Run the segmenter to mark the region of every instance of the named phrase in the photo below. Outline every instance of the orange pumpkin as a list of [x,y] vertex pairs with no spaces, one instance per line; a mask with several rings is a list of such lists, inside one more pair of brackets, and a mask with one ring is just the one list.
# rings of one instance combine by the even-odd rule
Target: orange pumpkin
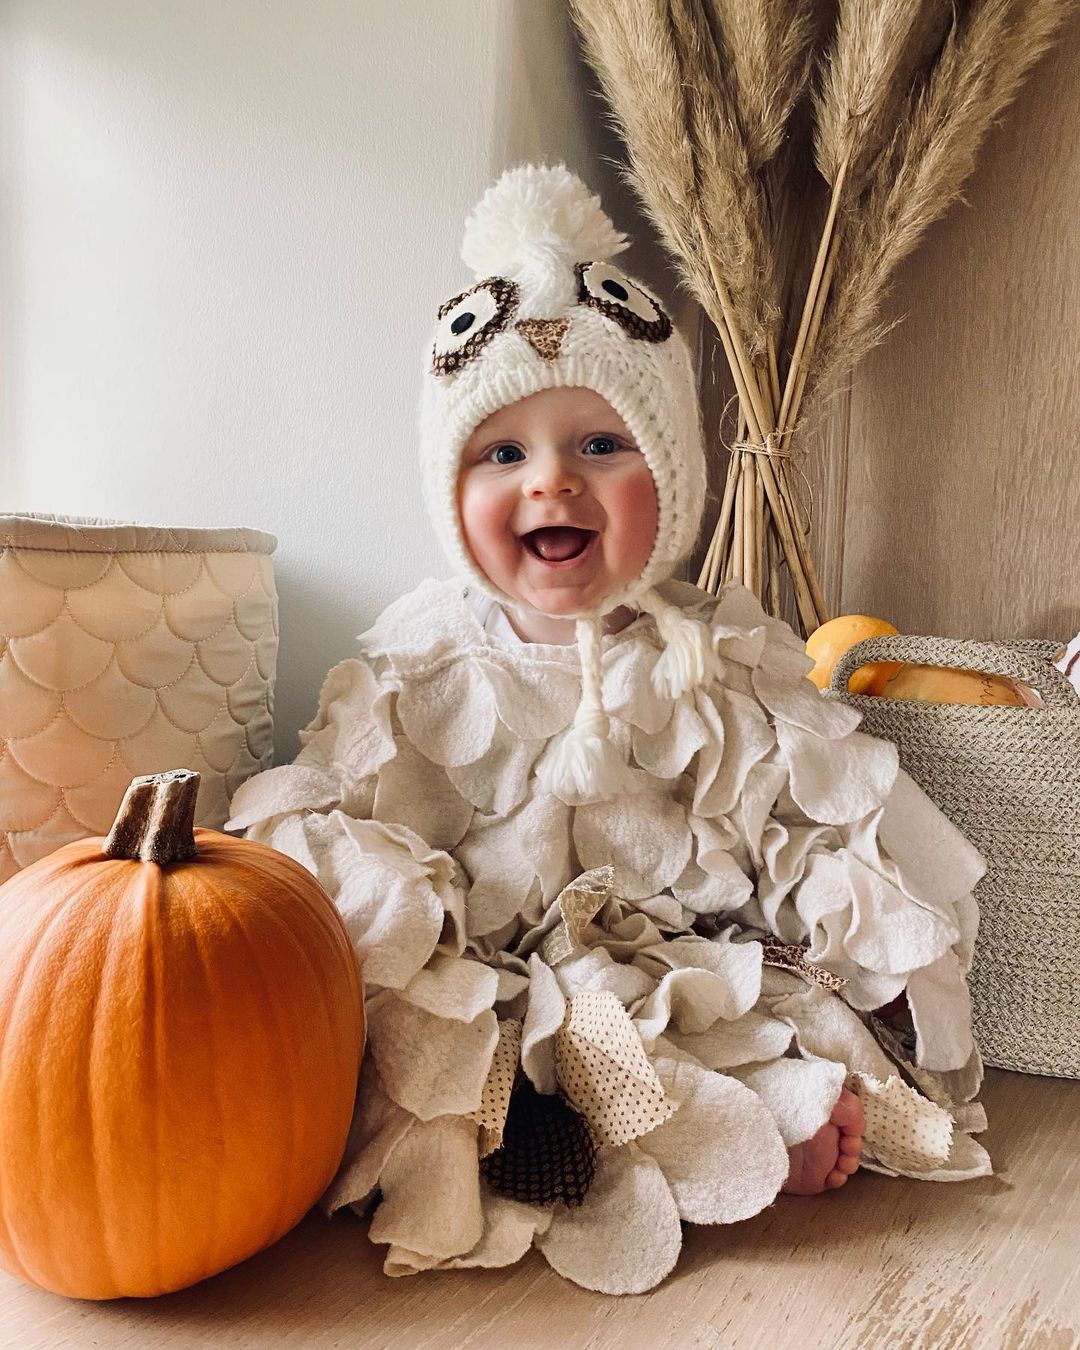
[[351,943],[331,900],[304,867],[268,847],[192,826],[199,775],[183,770],[133,781],[109,836],[69,844],[0,886],[0,1265],[21,1279],[61,1294],[91,1299],[156,1295],[192,1284],[259,1252],[294,1226],[329,1184],[341,1158],[349,1128],[363,1043],[362,988]]

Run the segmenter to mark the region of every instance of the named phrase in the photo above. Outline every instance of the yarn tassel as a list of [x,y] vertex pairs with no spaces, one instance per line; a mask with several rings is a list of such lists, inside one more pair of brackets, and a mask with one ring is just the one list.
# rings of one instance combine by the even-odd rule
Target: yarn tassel
[[704,623],[688,616],[677,607],[663,600],[656,590],[652,588],[638,603],[655,618],[664,649],[652,672],[652,684],[657,696],[676,699],[693,688],[706,684],[719,670],[719,659],[713,647],[711,633]]
[[572,725],[551,745],[536,771],[540,786],[570,806],[610,800],[626,787],[625,764],[610,737],[610,724],[602,704],[602,672],[599,622],[594,619],[579,619],[575,625],[582,670],[582,696]]

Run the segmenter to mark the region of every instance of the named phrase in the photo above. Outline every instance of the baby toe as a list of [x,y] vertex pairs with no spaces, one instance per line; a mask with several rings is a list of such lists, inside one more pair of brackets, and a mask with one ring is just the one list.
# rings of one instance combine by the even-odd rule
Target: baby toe
[[838,1158],[834,1170],[848,1174],[852,1174],[859,1169],[859,1157],[842,1154]]
[[861,1100],[844,1087],[831,1113],[829,1120],[846,1134],[861,1135],[865,1127],[865,1115]]
[[836,1189],[844,1185],[848,1180],[848,1174],[833,1169],[828,1175],[825,1184],[828,1189]]
[[840,1154],[855,1157],[857,1158],[861,1153],[862,1149],[862,1136],[854,1134],[843,1134],[839,1140],[838,1146]]

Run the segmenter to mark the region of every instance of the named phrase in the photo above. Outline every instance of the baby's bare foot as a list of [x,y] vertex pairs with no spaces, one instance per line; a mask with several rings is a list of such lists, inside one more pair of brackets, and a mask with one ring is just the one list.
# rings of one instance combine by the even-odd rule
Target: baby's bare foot
[[790,1167],[788,1177],[782,1188],[786,1194],[811,1195],[842,1186],[858,1168],[865,1118],[862,1104],[856,1096],[845,1088],[841,1092],[827,1123],[810,1139],[789,1149]]

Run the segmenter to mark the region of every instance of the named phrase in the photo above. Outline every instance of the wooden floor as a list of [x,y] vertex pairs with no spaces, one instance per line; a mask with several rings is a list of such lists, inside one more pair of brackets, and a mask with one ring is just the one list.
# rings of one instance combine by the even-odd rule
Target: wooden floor
[[771,1210],[728,1230],[688,1228],[680,1265],[664,1285],[649,1295],[617,1299],[586,1293],[556,1276],[537,1253],[509,1271],[434,1274],[393,1281],[382,1276],[380,1251],[367,1243],[362,1222],[349,1215],[329,1223],[314,1213],[276,1247],[201,1286],[153,1301],[95,1304],[66,1301],[0,1276],[0,1348],[95,1347],[111,1350],[220,1346],[235,1350],[269,1350],[273,1347],[405,1347],[409,1350],[515,1350],[523,1346],[677,1350],[706,1347],[890,1350],[1069,1350],[1080,1345],[1080,1083],[991,1071],[984,1096],[992,1125],[985,1138],[1001,1175],[955,1187],[859,1174],[840,1192],[814,1199],[782,1197]]

